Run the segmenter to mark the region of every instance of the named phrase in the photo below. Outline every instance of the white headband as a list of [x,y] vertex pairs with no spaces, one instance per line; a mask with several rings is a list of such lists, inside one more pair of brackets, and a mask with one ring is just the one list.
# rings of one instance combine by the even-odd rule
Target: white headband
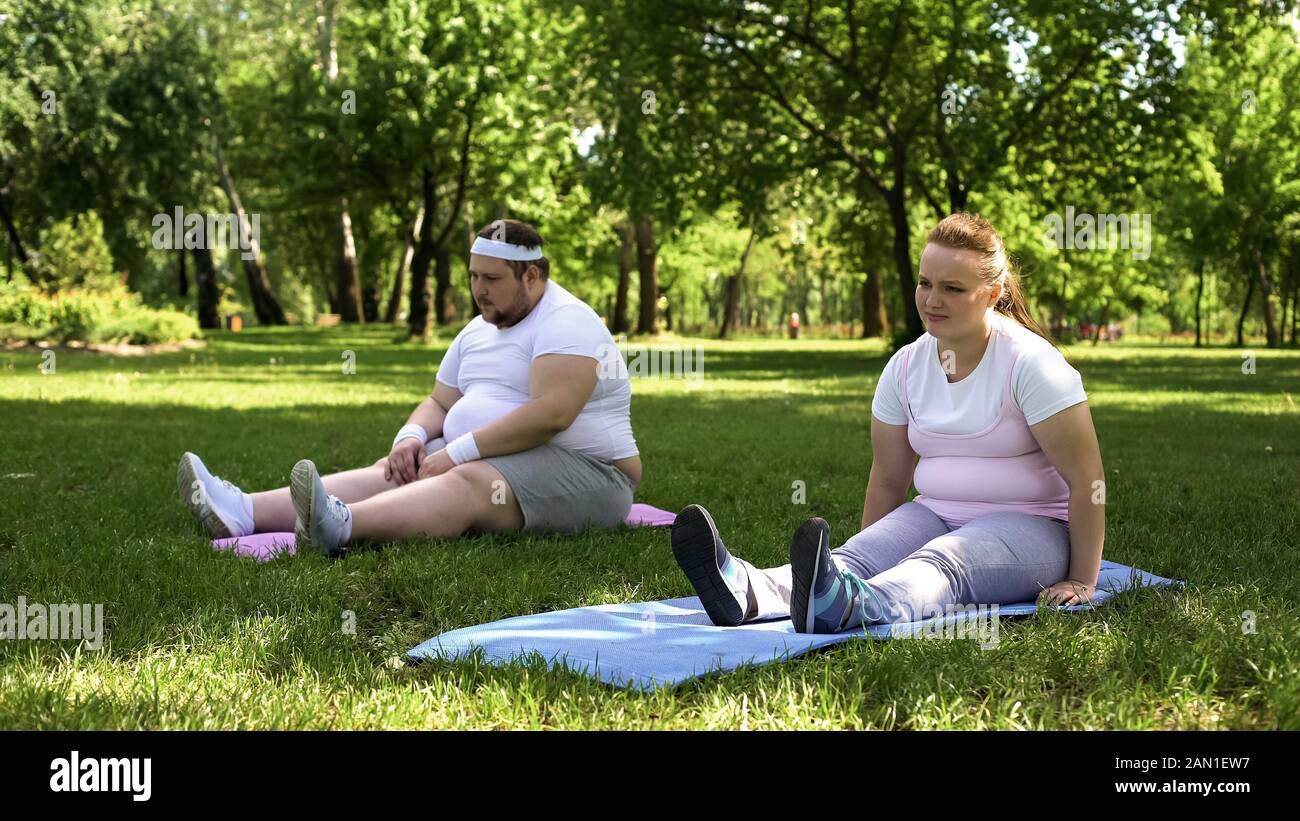
[[477,237],[469,253],[516,261],[530,261],[541,259],[543,255],[540,246],[532,248],[482,237]]

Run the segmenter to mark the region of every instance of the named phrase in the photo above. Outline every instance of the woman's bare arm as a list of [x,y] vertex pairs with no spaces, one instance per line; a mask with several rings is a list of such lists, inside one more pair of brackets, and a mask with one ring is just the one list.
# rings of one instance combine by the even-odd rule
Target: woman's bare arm
[[863,530],[905,502],[911,485],[917,456],[908,442],[907,425],[891,425],[880,421],[873,416],[871,423],[872,459],[861,524]]
[[[1096,584],[1103,550],[1105,527],[1105,496],[1104,473],[1098,440],[1088,404],[1083,402],[1066,409],[1029,428],[1047,458],[1069,486],[1069,503],[1068,507],[1071,553],[1068,578],[1062,585],[1072,581],[1086,586],[1089,597]],[[1051,603],[1074,604],[1086,598],[1063,588],[1059,593],[1053,591]]]

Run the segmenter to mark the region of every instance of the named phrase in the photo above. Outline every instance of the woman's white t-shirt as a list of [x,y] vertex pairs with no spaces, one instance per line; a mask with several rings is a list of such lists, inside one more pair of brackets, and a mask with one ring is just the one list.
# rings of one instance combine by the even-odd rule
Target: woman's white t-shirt
[[631,386],[626,370],[601,366],[618,352],[609,331],[593,309],[553,281],[548,281],[542,298],[521,322],[502,329],[477,316],[456,336],[442,360],[435,379],[463,393],[444,419],[443,436],[447,442],[484,426],[530,401],[529,371],[533,360],[545,354],[559,354],[589,357],[601,364],[595,389],[575,421],[549,443],[609,462],[639,454],[630,423]]
[[947,434],[975,434],[988,428],[997,420],[1009,371],[1013,360],[1012,396],[1031,427],[1067,408],[1087,400],[1080,375],[1049,342],[1012,319],[994,312],[991,318],[994,328],[983,356],[974,371],[956,383],[948,382],[937,350],[938,340],[927,333],[895,353],[883,370],[872,403],[872,416],[887,424],[906,425],[909,421],[901,399],[901,355],[910,349],[907,392],[913,415],[918,425],[927,432]]

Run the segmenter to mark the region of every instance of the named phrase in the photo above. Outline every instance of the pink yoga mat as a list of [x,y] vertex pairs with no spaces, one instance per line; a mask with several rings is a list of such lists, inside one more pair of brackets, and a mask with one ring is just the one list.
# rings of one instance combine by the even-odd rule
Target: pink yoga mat
[[645,504],[633,503],[624,523],[630,527],[649,526],[653,527],[671,525],[675,520],[677,514]]
[[[268,561],[284,554],[291,556],[296,555],[295,534],[291,532],[272,532],[245,536],[213,540],[213,548],[217,550],[230,550],[233,555],[251,557],[258,561]],[[625,524],[630,527],[651,527],[671,525],[676,514],[644,504],[636,503],[631,508],[625,520]]]

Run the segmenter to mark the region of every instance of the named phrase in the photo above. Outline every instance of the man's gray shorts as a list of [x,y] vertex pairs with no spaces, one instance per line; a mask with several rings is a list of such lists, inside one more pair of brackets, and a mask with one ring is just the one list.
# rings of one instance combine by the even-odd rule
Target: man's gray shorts
[[[529,450],[501,456],[487,457],[482,460],[498,470],[509,485],[522,511],[525,531],[573,533],[591,526],[613,528],[624,522],[633,502],[633,487],[630,479],[617,467],[576,451],[547,444]],[[425,445],[426,455],[445,447],[445,441],[439,436]]]

